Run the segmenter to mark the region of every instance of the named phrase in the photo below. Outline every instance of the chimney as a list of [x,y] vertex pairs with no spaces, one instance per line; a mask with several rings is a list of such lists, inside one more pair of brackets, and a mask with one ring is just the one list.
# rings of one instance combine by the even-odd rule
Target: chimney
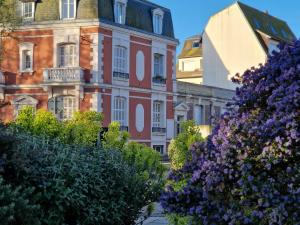
[[267,10],[264,12],[268,15],[269,15],[269,11]]

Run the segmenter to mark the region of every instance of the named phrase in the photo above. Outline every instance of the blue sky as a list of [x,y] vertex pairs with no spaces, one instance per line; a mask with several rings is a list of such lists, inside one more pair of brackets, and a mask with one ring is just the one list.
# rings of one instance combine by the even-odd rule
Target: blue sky
[[[175,33],[176,37],[180,40],[181,44],[177,50],[179,54],[181,48],[185,38],[202,32],[210,16],[224,8],[235,2],[235,0],[149,0],[172,10]],[[300,0],[242,0],[241,2],[245,3],[258,9],[264,11],[268,10],[269,14],[280,18],[284,20],[288,23],[295,34],[299,39],[300,35]]]

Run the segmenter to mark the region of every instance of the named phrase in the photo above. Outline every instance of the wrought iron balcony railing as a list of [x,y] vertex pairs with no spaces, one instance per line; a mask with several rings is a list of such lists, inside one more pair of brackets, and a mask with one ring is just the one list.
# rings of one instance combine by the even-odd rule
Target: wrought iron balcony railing
[[44,69],[43,75],[44,79],[44,83],[79,83],[84,82],[84,78],[83,69],[79,67],[71,67],[69,68],[48,68]]
[[114,71],[113,73],[113,77],[116,78],[120,78],[126,80],[130,79],[129,78],[129,74],[128,73],[118,72]]
[[166,128],[160,127],[152,127],[152,132],[155,133],[162,133],[162,134],[166,133]]
[[166,78],[165,78],[161,76],[156,76],[152,78],[152,82],[158,84],[166,84]]

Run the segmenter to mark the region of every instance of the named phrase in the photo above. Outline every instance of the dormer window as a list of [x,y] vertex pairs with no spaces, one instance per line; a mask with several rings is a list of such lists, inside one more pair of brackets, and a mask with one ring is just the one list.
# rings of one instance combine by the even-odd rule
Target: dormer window
[[125,24],[126,18],[126,12],[127,0],[115,0],[114,10],[115,14],[115,22],[121,24]]
[[273,55],[274,50],[275,52],[279,52],[280,51],[278,45],[280,44],[276,41],[270,40],[268,45],[269,55]]
[[74,19],[76,14],[76,0],[61,0],[60,9],[61,7],[61,19]]
[[153,10],[153,29],[154,33],[158,34],[162,34],[163,26],[163,20],[164,12],[160,9],[157,9]]
[[274,34],[272,35],[277,35],[277,31],[276,30],[272,24],[270,24],[270,28],[272,33]]
[[34,2],[25,2],[23,3],[22,4],[22,14],[23,20],[33,20],[34,16]]
[[199,48],[200,46],[200,41],[194,41],[192,47],[193,48]]

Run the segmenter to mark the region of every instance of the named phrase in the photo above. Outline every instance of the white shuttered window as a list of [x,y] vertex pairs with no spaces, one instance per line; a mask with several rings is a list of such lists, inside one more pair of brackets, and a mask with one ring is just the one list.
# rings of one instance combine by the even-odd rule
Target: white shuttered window
[[114,97],[113,110],[113,120],[119,122],[121,126],[126,126],[126,98],[118,96],[116,97]]

